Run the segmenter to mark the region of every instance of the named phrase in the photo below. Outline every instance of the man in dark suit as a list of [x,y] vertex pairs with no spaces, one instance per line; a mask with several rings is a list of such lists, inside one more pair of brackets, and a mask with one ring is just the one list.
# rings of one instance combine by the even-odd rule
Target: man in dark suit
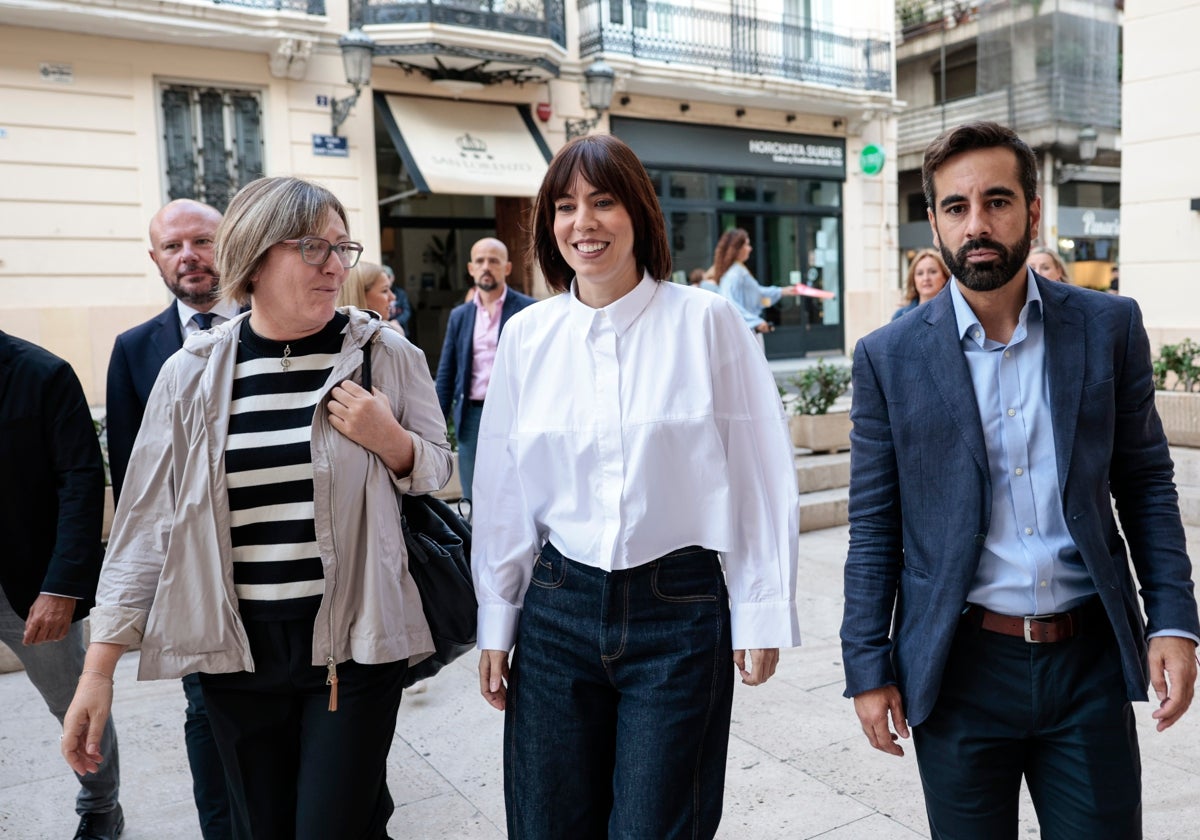
[[[181,348],[185,336],[230,319],[238,313],[238,306],[217,299],[219,279],[213,266],[213,241],[222,216],[215,208],[189,199],[176,199],[156,212],[149,226],[150,256],[175,300],[159,315],[117,336],[107,372],[107,435],[114,500],[119,502],[128,463],[149,396],[164,361]],[[197,674],[190,674],[182,679],[187,702],[185,735],[198,815],[205,840],[225,840],[232,836],[230,808],[223,770],[210,727]]]
[[512,269],[506,246],[495,238],[484,238],[473,244],[468,270],[473,279],[476,294],[473,300],[459,305],[451,311],[436,377],[436,388],[444,415],[453,420],[458,447],[459,469],[463,498],[470,501],[478,428],[500,333],[511,316],[532,303],[534,299],[507,287],[506,280]]
[[[933,838],[1016,838],[1021,776],[1030,790],[1044,838],[1141,838],[1140,764],[1131,700],[1146,700],[1149,682],[1160,704],[1152,715],[1160,732],[1178,720],[1192,701],[1200,629],[1168,447],[1155,409],[1148,339],[1135,302],[1045,280],[1024,266],[1041,211],[1035,154],[1013,132],[993,123],[973,123],[944,132],[926,149],[922,178],[935,242],[955,277],[933,301],[864,338],[855,349],[849,547],[842,635],[847,688],[870,744],[886,753],[903,755],[896,738],[913,735]],[[1112,513],[1115,498],[1124,540]]]
[[[84,652],[81,622],[92,607],[102,560],[101,535],[104,500],[104,468],[96,432],[82,388],[69,364],[34,344],[0,332],[0,477],[0,523],[5,543],[0,559],[0,639],[22,660],[26,673],[60,724],[81,679],[111,681],[111,675],[83,671]],[[80,817],[76,840],[117,838],[125,825],[119,801],[119,766],[115,731],[110,720],[101,738],[100,751],[104,759],[97,772],[79,777],[81,786],[75,805]]]

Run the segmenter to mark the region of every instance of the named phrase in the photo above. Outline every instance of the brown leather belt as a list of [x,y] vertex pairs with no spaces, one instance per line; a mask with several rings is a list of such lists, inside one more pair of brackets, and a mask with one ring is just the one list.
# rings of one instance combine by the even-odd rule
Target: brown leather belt
[[1105,621],[1103,609],[1097,597],[1087,603],[1067,612],[1032,616],[1012,616],[996,613],[971,603],[963,614],[984,630],[1013,637],[1022,638],[1027,642],[1033,644],[1062,642],[1079,635],[1086,631],[1094,631]]

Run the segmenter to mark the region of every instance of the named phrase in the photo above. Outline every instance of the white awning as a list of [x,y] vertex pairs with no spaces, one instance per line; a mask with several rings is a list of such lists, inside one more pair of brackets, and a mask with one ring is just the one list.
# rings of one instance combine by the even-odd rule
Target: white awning
[[423,193],[527,197],[534,196],[541,185],[551,153],[526,108],[513,105],[467,102],[423,97],[377,94],[380,114],[417,190]]

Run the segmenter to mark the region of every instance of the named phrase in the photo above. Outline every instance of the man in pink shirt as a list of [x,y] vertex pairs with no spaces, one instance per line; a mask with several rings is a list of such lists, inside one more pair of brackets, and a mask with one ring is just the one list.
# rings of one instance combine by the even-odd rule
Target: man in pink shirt
[[536,301],[530,297],[508,288],[506,280],[512,269],[507,248],[500,240],[488,237],[477,241],[472,247],[468,271],[473,279],[476,293],[473,300],[457,306],[450,314],[436,378],[436,387],[442,410],[448,420],[453,420],[459,455],[459,469],[464,499],[471,500],[477,433],[500,334],[510,316]]

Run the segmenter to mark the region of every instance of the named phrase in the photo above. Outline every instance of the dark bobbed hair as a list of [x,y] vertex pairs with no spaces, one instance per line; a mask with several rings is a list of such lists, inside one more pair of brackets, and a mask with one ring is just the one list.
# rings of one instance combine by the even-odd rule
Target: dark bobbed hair
[[1031,148],[1013,130],[994,122],[978,121],[964,124],[943,132],[934,139],[925,150],[922,168],[922,186],[927,207],[932,210],[936,210],[936,197],[933,177],[936,171],[950,158],[966,151],[991,148],[1008,148],[1015,154],[1017,165],[1017,174],[1027,205],[1031,205],[1037,195],[1037,179],[1038,169],[1036,157]]
[[559,292],[568,290],[574,273],[561,254],[554,233],[555,207],[557,200],[569,192],[577,175],[581,176],[595,188],[613,196],[629,214],[634,232],[634,254],[639,272],[647,272],[657,281],[671,276],[671,256],[662,213],[653,185],[643,165],[628,145],[612,135],[589,135],[573,140],[560,149],[551,162],[534,202],[533,211],[533,234],[529,257],[541,270],[549,287]]

